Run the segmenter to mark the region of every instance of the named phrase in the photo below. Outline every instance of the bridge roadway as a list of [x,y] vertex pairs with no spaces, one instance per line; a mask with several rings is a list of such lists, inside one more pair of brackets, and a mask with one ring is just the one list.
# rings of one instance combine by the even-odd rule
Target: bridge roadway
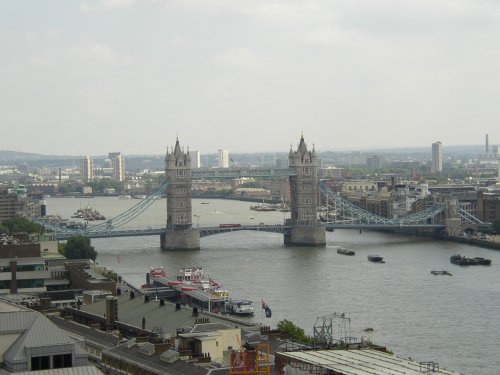
[[[152,228],[120,231],[116,230],[111,230],[103,232],[81,231],[76,230],[71,232],[53,232],[54,237],[58,240],[64,240],[75,235],[83,235],[90,238],[111,238],[118,237],[141,236],[159,235],[165,231],[165,227],[160,228]],[[346,223],[325,223],[325,230],[342,229],[379,230],[392,229],[407,230],[437,230],[445,229],[445,226],[441,224],[368,224]],[[204,237],[217,234],[245,230],[270,232],[283,234],[290,230],[290,225],[275,224],[277,225],[245,225],[230,227],[204,227],[194,228],[200,230],[200,237]]]

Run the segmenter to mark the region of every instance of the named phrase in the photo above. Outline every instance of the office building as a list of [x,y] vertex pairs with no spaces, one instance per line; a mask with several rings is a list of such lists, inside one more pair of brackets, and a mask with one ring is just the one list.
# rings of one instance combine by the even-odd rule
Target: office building
[[93,160],[90,156],[86,156],[80,160],[80,166],[81,178],[82,182],[87,182],[92,181],[94,177],[93,166]]
[[443,161],[442,150],[442,143],[438,141],[432,144],[432,154],[431,169],[431,173],[438,173],[442,172],[443,167],[442,166]]
[[22,214],[24,209],[25,201],[18,196],[18,194],[5,186],[0,186],[0,223],[5,220],[13,219],[18,215]]
[[119,152],[112,152],[114,153],[109,153],[108,156],[111,161],[112,171],[112,178],[117,181],[121,182],[125,180],[125,161],[123,155]]
[[219,151],[218,149],[218,167],[221,168],[228,168],[229,166],[229,151],[220,149]]

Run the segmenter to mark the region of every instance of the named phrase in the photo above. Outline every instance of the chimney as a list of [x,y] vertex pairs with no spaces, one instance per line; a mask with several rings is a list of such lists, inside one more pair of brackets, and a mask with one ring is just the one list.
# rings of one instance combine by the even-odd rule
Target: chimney
[[116,321],[118,321],[118,301],[117,297],[111,296],[107,296],[106,299],[106,324],[107,328],[112,329],[114,326]]

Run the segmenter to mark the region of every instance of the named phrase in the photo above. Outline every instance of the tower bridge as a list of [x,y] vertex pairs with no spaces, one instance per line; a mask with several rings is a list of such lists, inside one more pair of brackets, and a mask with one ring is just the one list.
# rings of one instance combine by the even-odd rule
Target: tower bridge
[[[80,229],[61,228],[57,225],[38,220],[60,240],[79,234],[94,238],[154,235],[160,235],[161,248],[169,250],[176,249],[200,249],[200,238],[221,233],[245,230],[272,232],[282,234],[286,246],[323,246],[327,243],[325,230],[344,229],[393,229],[414,231],[419,230],[446,230],[450,235],[461,232],[461,223],[466,222],[470,225],[481,226],[487,225],[459,208],[456,204],[449,203],[433,206],[414,214],[399,218],[384,218],[364,210],[331,191],[328,186],[318,180],[318,161],[314,147],[309,151],[302,136],[296,150],[290,149],[289,156],[289,168],[283,169],[257,168],[191,170],[191,161],[189,152],[182,150],[178,140],[173,148],[167,152],[165,159],[165,179],[155,191],[125,212],[101,224]],[[290,218],[282,225],[239,225],[235,227],[193,227],[192,218],[192,180],[239,178],[242,177],[288,177],[290,185]],[[167,196],[167,222],[165,227],[136,230],[119,230],[126,224],[144,212],[165,192]],[[321,195],[328,205],[332,204],[343,221],[321,223],[318,219],[318,198]]]
[[291,200],[290,204],[291,216],[288,230],[284,231],[284,241],[287,246],[322,246],[326,245],[325,227],[319,222],[317,213],[318,179],[318,161],[314,147],[309,151],[302,135],[296,151],[290,149],[289,156],[289,169],[236,169],[200,170],[192,171],[189,151],[185,152],[181,147],[177,138],[174,148],[167,152],[165,160],[165,174],[168,185],[167,194],[167,222],[166,231],[161,234],[161,249],[200,249],[200,231],[192,227],[192,179],[227,178],[254,177],[289,177]]

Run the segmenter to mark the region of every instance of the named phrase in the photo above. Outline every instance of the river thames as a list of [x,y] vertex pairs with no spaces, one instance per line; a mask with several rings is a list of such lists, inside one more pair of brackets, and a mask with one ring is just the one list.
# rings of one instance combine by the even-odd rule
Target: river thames
[[[97,263],[112,269],[133,285],[139,286],[145,282],[145,275],[151,266],[163,266],[169,276],[175,276],[181,267],[198,266],[229,290],[232,298],[245,298],[254,301],[255,321],[274,327],[280,320],[288,319],[312,335],[317,317],[335,313],[345,313],[350,319],[350,337],[366,336],[375,343],[383,345],[400,357],[411,357],[418,361],[435,361],[442,367],[468,374],[488,375],[500,373],[500,280],[499,276],[500,252],[458,243],[440,242],[422,238],[354,230],[337,230],[327,233],[327,246],[318,248],[284,247],[282,234],[242,231],[202,238],[200,251],[161,251],[158,236],[94,239],[92,243],[98,253]],[[252,203],[226,200],[207,200],[193,199],[194,226],[214,226],[223,223],[258,224],[281,224],[285,215],[280,212],[256,212],[249,209]],[[88,205],[110,218],[133,206],[138,200],[98,197],[91,199],[69,198],[47,198],[47,213],[69,218],[73,212]],[[127,224],[127,228],[161,227],[166,224],[166,199],[156,201],[142,216]],[[450,264],[449,257],[456,253],[472,257],[478,256],[492,259],[492,265],[463,267]],[[260,311],[261,299],[272,308],[272,318],[266,319]],[[385,265],[367,261],[368,254],[380,254],[386,261]],[[355,256],[340,255],[336,251],[339,246],[357,251]],[[448,270],[453,276],[430,274],[431,270]],[[338,327],[334,327],[334,338],[340,337]],[[364,332],[369,326],[374,332]]]

